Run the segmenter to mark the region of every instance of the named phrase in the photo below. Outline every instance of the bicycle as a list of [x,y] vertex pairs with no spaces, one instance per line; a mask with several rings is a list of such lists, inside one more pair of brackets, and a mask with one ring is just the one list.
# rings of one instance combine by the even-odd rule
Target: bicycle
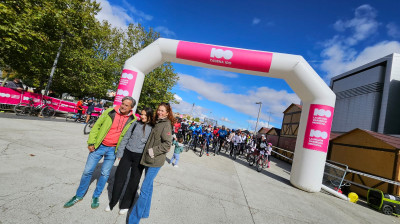
[[79,123],[87,121],[86,120],[86,114],[82,114],[80,118],[79,119],[78,113],[68,113],[68,115],[66,117],[66,122],[72,121],[75,122],[79,122]]
[[230,152],[230,156],[234,159],[232,160],[236,160],[237,149],[238,145],[234,145],[231,151]]
[[247,161],[248,161],[250,166],[254,166],[252,165],[256,163],[256,158],[258,157],[259,153],[259,151],[255,148],[251,148],[251,152],[249,153],[247,157]]
[[261,171],[267,164],[267,157],[265,155],[265,151],[263,150],[261,150],[258,157],[257,156],[256,163],[256,168],[258,172],[262,172]]
[[96,116],[91,115],[89,120],[87,124],[85,125],[84,129],[84,133],[85,135],[89,134],[91,130],[96,122],[100,115],[100,114]]
[[43,103],[38,105],[39,106],[34,106],[34,100],[31,98],[29,98],[29,103],[21,103],[17,104],[14,108],[14,112],[19,116],[27,116],[25,115],[38,116],[49,117],[54,116],[55,112],[54,108],[48,105],[51,104],[51,101],[44,100],[44,102]]

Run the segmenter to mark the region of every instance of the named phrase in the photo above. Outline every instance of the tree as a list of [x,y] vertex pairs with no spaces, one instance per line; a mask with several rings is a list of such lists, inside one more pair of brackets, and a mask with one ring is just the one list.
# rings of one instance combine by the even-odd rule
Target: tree
[[200,118],[197,117],[195,118],[194,119],[195,122],[200,122]]
[[[66,92],[78,97],[89,96],[104,98],[108,90],[116,90],[125,61],[130,57],[159,38],[159,34],[151,28],[147,30],[139,24],[130,24],[126,30],[114,28],[106,21],[99,21],[94,17],[100,11],[99,4],[91,0],[65,0],[61,1],[47,0],[8,0],[0,3],[0,69],[8,68],[15,71],[27,86],[42,88],[47,84],[52,64],[62,41],[63,46],[54,76],[51,88],[54,92],[62,93]],[[171,90],[176,83],[178,79],[170,63],[165,63],[147,75],[143,87],[139,107],[149,106],[154,108],[160,102],[174,100]]]

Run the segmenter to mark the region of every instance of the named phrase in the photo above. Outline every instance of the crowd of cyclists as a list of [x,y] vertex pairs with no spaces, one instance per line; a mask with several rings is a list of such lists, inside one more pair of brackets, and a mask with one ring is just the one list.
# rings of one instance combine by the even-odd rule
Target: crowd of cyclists
[[184,119],[180,119],[174,126],[174,131],[177,138],[183,138],[183,142],[185,146],[186,151],[192,150],[197,153],[197,148],[199,148],[199,154],[200,158],[204,153],[208,156],[211,154],[218,155],[223,151],[235,160],[238,155],[243,155],[245,159],[249,162],[249,165],[256,165],[259,172],[264,166],[270,167],[270,157],[272,150],[272,144],[267,142],[265,135],[262,135],[258,138],[252,134],[244,132],[239,129],[236,130],[227,128],[223,125],[220,127],[210,125],[206,125],[188,121]]

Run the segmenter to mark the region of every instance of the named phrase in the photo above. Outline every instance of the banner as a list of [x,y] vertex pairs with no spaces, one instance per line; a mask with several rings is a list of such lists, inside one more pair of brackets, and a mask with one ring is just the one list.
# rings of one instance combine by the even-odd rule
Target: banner
[[10,88],[4,87],[0,87],[0,104],[6,104],[15,105],[20,103],[21,99],[21,92],[18,91]]

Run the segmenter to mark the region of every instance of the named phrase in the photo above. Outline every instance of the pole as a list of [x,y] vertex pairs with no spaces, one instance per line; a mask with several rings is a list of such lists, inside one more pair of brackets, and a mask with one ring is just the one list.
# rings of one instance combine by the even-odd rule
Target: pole
[[192,120],[194,121],[193,112],[195,104],[196,103],[193,103],[191,113]]
[[257,122],[255,128],[255,136],[257,132],[257,127],[258,125],[260,112],[261,110],[262,102],[256,102],[256,104],[260,104],[259,110],[257,118]]
[[270,119],[271,113],[272,112],[268,112],[269,114],[268,122],[267,127],[268,129],[269,127]]
[[53,75],[55,71],[58,61],[60,54],[64,41],[64,34],[61,38],[61,43],[58,49],[58,51],[56,57],[54,61],[50,75],[49,80],[46,87],[44,95],[48,96],[48,92],[52,82]]

